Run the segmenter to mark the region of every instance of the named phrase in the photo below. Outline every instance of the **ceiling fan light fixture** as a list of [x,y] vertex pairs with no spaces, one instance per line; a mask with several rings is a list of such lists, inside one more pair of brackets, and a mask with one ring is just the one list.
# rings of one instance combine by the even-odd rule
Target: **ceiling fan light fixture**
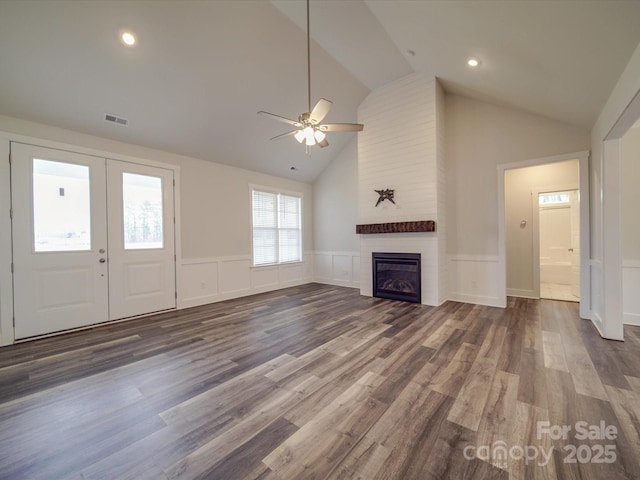
[[316,140],[314,136],[314,131],[312,127],[308,126],[304,128],[303,132],[305,136],[307,146],[312,146],[316,144]]
[[306,0],[307,46],[307,89],[308,111],[299,115],[297,121],[271,113],[264,111],[259,111],[258,114],[267,115],[273,119],[291,125],[297,129],[276,136],[271,138],[271,140],[279,139],[292,136],[300,143],[304,143],[306,148],[307,155],[311,155],[309,147],[317,145],[321,148],[329,146],[325,132],[358,132],[363,130],[364,125],[360,124],[346,123],[324,124],[321,123],[329,112],[332,102],[324,98],[320,98],[313,108],[311,108],[311,71],[310,48],[310,20],[309,5],[310,1]]

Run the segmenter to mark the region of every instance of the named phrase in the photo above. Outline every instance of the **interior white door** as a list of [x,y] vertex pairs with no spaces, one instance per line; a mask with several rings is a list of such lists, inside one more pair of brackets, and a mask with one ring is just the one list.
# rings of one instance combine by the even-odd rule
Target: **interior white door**
[[111,319],[119,319],[174,308],[176,304],[174,219],[174,182],[173,171],[165,169],[112,160],[108,160],[107,167],[109,237],[109,306]]
[[102,322],[108,320],[108,267],[106,261],[107,245],[105,159],[18,143],[11,143],[11,165],[13,240],[15,337],[20,339]]
[[551,207],[541,207],[539,218],[540,244],[540,278],[542,283],[565,285],[570,285],[571,281],[569,265],[571,257],[571,225],[570,218],[571,211],[568,203]]

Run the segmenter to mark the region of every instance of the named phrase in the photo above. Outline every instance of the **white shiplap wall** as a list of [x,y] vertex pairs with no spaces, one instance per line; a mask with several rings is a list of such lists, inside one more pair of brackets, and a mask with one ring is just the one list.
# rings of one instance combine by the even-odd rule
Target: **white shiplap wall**
[[[420,74],[412,74],[373,91],[359,107],[358,118],[366,127],[358,136],[358,178],[359,196],[358,224],[429,220],[436,220],[438,233],[387,234],[383,235],[361,235],[360,264],[360,288],[363,295],[372,295],[371,251],[422,253],[422,303],[436,306],[446,300],[446,265],[444,235],[444,142],[443,129],[444,95],[435,78]],[[395,189],[395,205],[386,201],[375,207],[378,196],[374,190]]]
[[[434,78],[413,74],[380,88],[371,93],[359,107],[358,118],[366,126],[358,138],[358,149],[359,223],[379,223],[435,219],[437,206],[436,159],[436,135],[435,98],[436,82]],[[394,188],[396,205],[386,201],[375,207],[378,196],[374,190]]]

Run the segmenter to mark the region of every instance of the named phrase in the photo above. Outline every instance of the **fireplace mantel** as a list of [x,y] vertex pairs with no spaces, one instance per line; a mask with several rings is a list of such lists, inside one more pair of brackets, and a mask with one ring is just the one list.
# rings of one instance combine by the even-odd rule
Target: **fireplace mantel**
[[426,232],[436,232],[436,222],[432,220],[425,220],[423,221],[400,222],[390,223],[366,224],[356,225],[356,234],[374,234],[397,233]]

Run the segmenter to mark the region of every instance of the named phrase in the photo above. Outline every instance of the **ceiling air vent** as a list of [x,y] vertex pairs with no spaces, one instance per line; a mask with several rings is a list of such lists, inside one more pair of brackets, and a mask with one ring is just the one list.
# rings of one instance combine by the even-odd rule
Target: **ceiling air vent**
[[129,121],[128,120],[124,118],[109,114],[105,114],[105,121],[118,124],[124,126],[128,126]]

